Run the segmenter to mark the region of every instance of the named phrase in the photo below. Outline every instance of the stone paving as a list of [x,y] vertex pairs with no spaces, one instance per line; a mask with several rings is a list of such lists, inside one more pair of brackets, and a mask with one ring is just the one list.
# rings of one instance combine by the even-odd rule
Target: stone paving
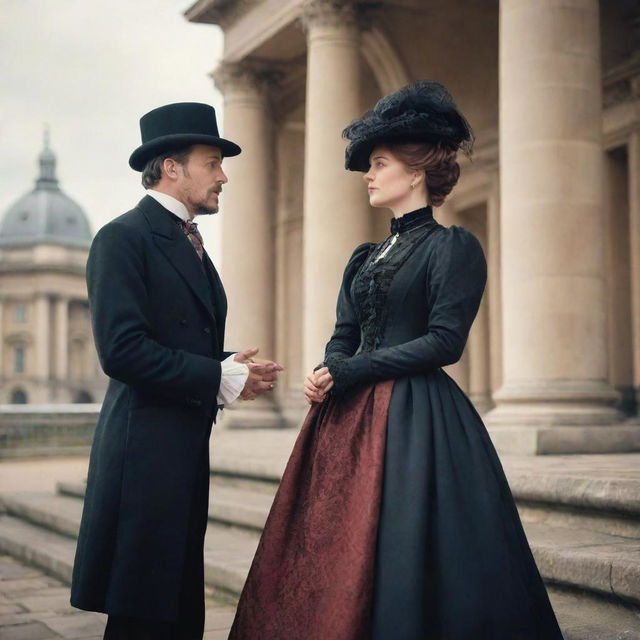
[[[69,587],[35,569],[20,563],[7,555],[0,555],[0,640],[52,640],[56,639],[101,640],[107,618],[102,614],[80,611],[69,606]],[[234,607],[208,595],[206,601],[206,618],[204,640],[226,640],[234,614]]]
[[[558,492],[553,501],[602,507],[601,501],[638,510],[640,473],[640,453],[631,454],[521,457],[503,456],[502,461],[513,488],[526,497]],[[103,637],[104,616],[72,609],[68,603],[68,586],[7,556],[0,555],[0,640],[44,640],[56,638],[76,638],[91,640]],[[295,430],[256,430],[214,431],[211,444],[213,466],[227,473],[252,471],[276,482],[285,465],[297,435]],[[29,491],[54,493],[56,482],[82,483],[86,477],[87,457],[69,458],[44,458],[37,460],[4,460],[0,462],[0,492]],[[572,600],[573,596],[553,590],[552,595],[554,606],[566,624],[583,624],[589,615],[613,629],[622,628],[621,616],[627,615],[626,628],[640,634],[636,610],[615,609],[597,600],[585,602],[581,595],[580,606]],[[207,601],[207,623],[205,640],[226,639],[233,616],[234,607],[210,596]],[[225,547],[216,537],[216,524],[209,525],[208,552],[225,555],[227,563],[223,568],[228,574],[237,555],[245,564],[252,554]],[[582,634],[567,637],[602,639],[601,630],[594,635]],[[217,494],[232,493],[235,489],[221,485]],[[615,615],[615,620],[605,622],[606,615]],[[246,510],[250,507],[243,497],[242,507]],[[233,538],[235,544],[242,542],[240,535]]]

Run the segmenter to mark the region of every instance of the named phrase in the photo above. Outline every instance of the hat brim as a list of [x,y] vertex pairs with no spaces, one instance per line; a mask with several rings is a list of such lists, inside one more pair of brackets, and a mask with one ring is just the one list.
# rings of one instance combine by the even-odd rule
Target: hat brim
[[370,164],[369,158],[376,147],[396,143],[437,143],[442,140],[437,136],[424,133],[415,133],[408,131],[400,131],[396,133],[388,133],[385,135],[370,137],[365,137],[351,141],[345,150],[345,168],[350,171],[369,172]]
[[379,140],[373,139],[368,140],[360,140],[351,142],[347,147],[345,151],[345,169],[352,171],[368,172],[370,167],[369,158]]
[[168,151],[175,150],[197,144],[207,145],[216,147],[221,150],[223,157],[232,157],[241,153],[241,148],[236,144],[228,140],[219,137],[199,134],[173,134],[156,138],[138,147],[131,155],[129,159],[129,164],[131,168],[137,171],[143,171],[148,161],[157,156]]

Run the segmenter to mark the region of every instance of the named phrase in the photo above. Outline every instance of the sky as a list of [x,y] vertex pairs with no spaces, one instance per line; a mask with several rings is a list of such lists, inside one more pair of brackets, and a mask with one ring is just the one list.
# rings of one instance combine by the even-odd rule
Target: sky
[[[184,101],[208,102],[217,109],[219,127],[223,132],[222,99],[208,74],[216,67],[222,53],[222,33],[218,26],[189,23],[182,14],[195,0],[111,0],[102,3],[89,0],[0,0],[0,217],[13,202],[32,189],[38,170],[37,159],[41,149],[45,124],[50,128],[50,145],[57,158],[57,171],[62,189],[86,211],[94,233],[109,220],[130,209],[144,195],[139,174],[128,167],[129,154],[140,144],[139,116],[165,103]],[[220,215],[198,219],[208,249],[220,247]]]

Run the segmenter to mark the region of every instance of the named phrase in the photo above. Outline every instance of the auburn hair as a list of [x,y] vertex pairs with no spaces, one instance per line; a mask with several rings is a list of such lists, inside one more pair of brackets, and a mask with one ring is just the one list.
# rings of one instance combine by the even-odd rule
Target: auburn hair
[[460,167],[456,160],[457,151],[442,145],[423,142],[391,142],[384,144],[397,159],[407,165],[410,169],[425,172],[429,204],[436,207],[441,206],[458,181],[460,174]]

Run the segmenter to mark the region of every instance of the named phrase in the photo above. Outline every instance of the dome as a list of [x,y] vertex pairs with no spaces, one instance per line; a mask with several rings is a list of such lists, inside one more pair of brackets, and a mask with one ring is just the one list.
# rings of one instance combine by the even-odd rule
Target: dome
[[0,247],[12,247],[47,243],[60,244],[75,247],[89,247],[92,239],[91,229],[87,218],[82,208],[78,205],[61,190],[56,175],[56,158],[49,146],[48,133],[45,133],[44,147],[39,157],[40,174],[32,191],[23,196],[7,210],[0,223]]

